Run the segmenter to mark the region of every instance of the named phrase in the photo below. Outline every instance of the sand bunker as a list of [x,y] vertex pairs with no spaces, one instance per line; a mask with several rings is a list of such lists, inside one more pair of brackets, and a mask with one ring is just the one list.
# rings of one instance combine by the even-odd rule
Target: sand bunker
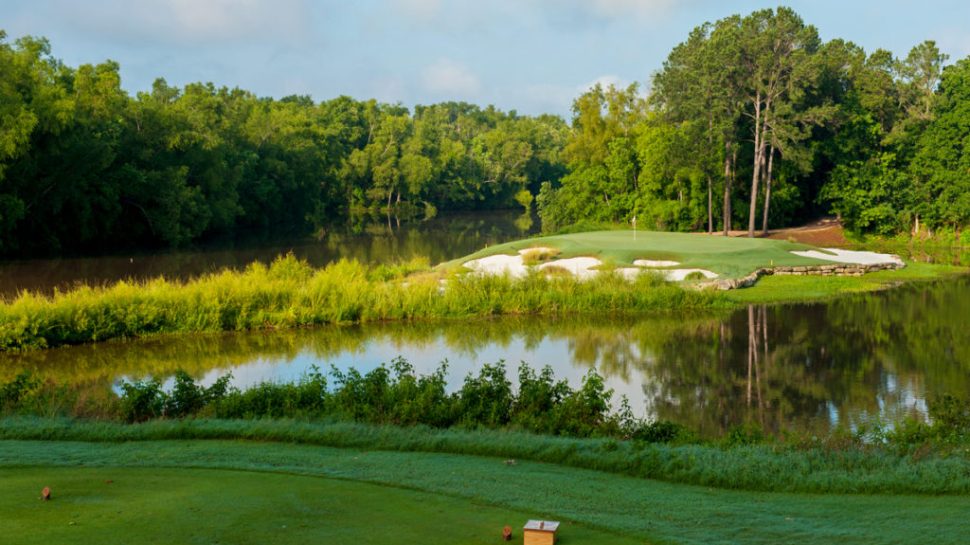
[[521,255],[510,256],[508,255],[493,255],[464,263],[465,267],[479,273],[491,275],[502,275],[506,274],[512,277],[517,278],[525,276],[529,270],[523,263]]
[[657,271],[663,273],[668,281],[682,281],[689,275],[693,273],[699,273],[707,279],[713,279],[718,277],[718,274],[704,269],[690,268],[692,269],[674,269]]
[[884,254],[866,251],[855,251],[831,248],[823,248],[826,252],[821,252],[816,250],[800,251],[792,251],[791,253],[800,256],[834,262],[852,264],[893,264],[902,265],[903,261],[898,256],[890,254]]
[[671,267],[679,265],[680,263],[676,261],[662,260],[654,260],[638,259],[633,262],[634,265],[640,267]]
[[539,271],[550,267],[554,267],[566,270],[578,278],[583,279],[587,279],[596,275],[600,271],[592,269],[602,264],[599,259],[591,257],[577,257],[573,258],[561,259],[536,266]]
[[[464,266],[480,274],[497,275],[507,275],[514,278],[521,278],[528,274],[530,268],[523,263],[523,255],[532,252],[555,252],[555,250],[544,248],[531,248],[519,251],[519,255],[495,255],[466,262]],[[596,267],[602,266],[602,261],[593,257],[575,257],[545,262],[534,267],[540,271],[552,268],[565,271],[580,279],[590,279],[600,272]],[[683,281],[690,273],[698,272],[708,279],[718,278],[718,274],[702,269],[651,269],[626,267],[614,269],[616,273],[629,280],[633,280],[641,273],[652,270],[663,275],[667,281]],[[656,267],[677,265],[678,262],[638,260],[634,264],[641,265],[649,263]]]

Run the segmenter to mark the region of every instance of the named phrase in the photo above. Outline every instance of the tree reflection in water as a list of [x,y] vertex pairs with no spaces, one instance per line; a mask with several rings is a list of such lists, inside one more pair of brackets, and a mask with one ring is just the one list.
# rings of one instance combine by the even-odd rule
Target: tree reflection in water
[[511,377],[520,358],[535,367],[551,364],[558,376],[576,380],[594,366],[618,392],[628,393],[636,411],[645,416],[676,421],[709,436],[750,421],[776,432],[787,428],[821,433],[836,425],[851,426],[874,419],[892,421],[904,416],[924,417],[927,397],[948,392],[966,396],[970,390],[970,330],[965,322],[970,313],[970,280],[963,280],[906,286],[881,293],[842,298],[828,303],[750,307],[718,316],[681,314],[640,318],[578,317],[553,319],[525,317],[441,323],[390,324],[291,331],[179,336],[99,344],[0,356],[0,380],[8,380],[26,368],[44,377],[104,392],[120,377],[168,376],[179,368],[209,380],[232,370],[241,386],[260,380],[292,380],[311,365],[357,366],[364,371],[399,354],[409,358],[420,372],[430,372],[444,359],[450,360],[449,379],[454,388],[482,363],[507,358]]

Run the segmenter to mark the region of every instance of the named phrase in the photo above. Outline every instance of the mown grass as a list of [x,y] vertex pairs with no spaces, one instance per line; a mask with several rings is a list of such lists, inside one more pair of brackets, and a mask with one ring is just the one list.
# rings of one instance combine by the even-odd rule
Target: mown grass
[[[254,543],[315,543],[380,544],[393,543],[450,544],[458,543],[477,544],[496,543],[504,525],[512,525],[519,541],[523,524],[541,513],[490,506],[472,500],[367,483],[265,472],[194,469],[104,467],[95,469],[32,467],[0,471],[0,507],[3,517],[4,543],[28,544],[71,543],[104,544],[107,538],[126,543]],[[634,539],[573,523],[564,526],[565,543],[637,543]],[[39,482],[53,487],[53,501],[43,503],[36,501]]]
[[325,423],[290,420],[227,420],[193,419],[178,421],[164,420],[132,425],[118,423],[17,417],[0,419],[0,440],[84,441],[89,442],[140,442],[165,440],[234,439],[401,452],[429,452],[522,459],[671,482],[723,488],[778,492],[922,494],[970,494],[970,455],[962,449],[939,455],[917,449],[907,454],[876,448],[869,449],[847,444],[844,449],[818,443],[788,444],[672,444],[606,439],[578,439],[505,431],[455,429],[437,430],[424,427],[377,426],[342,422]]
[[632,283],[611,275],[601,275],[592,282],[532,275],[522,280],[471,275],[413,274],[414,269],[368,268],[356,262],[340,261],[318,270],[290,255],[278,259],[269,267],[255,262],[242,272],[225,271],[184,282],[159,279],[143,282],[122,282],[106,287],[83,287],[49,296],[27,293],[0,305],[0,350],[19,350],[168,333],[287,328],[397,320],[428,320],[528,314],[557,315],[584,313],[628,313],[679,310],[725,308],[731,304],[719,294],[685,290],[647,275]]
[[638,231],[635,236],[632,230],[610,230],[553,235],[521,240],[489,247],[468,256],[440,265],[444,269],[454,268],[469,260],[499,254],[515,254],[520,250],[545,246],[559,251],[558,258],[593,256],[617,266],[632,266],[636,259],[671,260],[681,263],[678,267],[707,269],[729,278],[744,276],[759,268],[774,266],[800,266],[821,264],[820,260],[793,255],[790,251],[811,249],[815,247],[780,240],[740,237],[718,237],[696,234],[648,231]]
[[[481,528],[487,541],[499,542],[495,521],[527,515],[566,521],[561,532],[561,543],[594,543],[609,536],[618,544],[626,540],[593,531],[611,531],[639,541],[670,543],[961,543],[965,537],[970,499],[966,496],[805,495],[723,490],[673,484],[522,460],[508,466],[501,458],[433,453],[393,452],[231,441],[169,441],[99,444],[63,442],[1,441],[0,472],[0,511],[4,513],[4,538],[52,537],[39,542],[103,542],[104,535],[129,536],[142,542],[208,542],[221,528],[244,543],[302,541],[293,534],[332,536],[331,543],[354,543],[387,535],[384,529],[401,528],[401,533],[386,538],[395,543],[436,543],[434,533],[450,543],[474,543]],[[382,484],[431,493],[410,496],[418,505],[398,504],[408,496],[347,482],[344,487],[315,477]],[[465,520],[476,537],[468,539],[448,522]],[[47,504],[36,499],[42,486],[52,486],[56,498]],[[117,468],[146,468],[145,472]],[[120,533],[97,533],[98,528]],[[267,473],[301,476],[276,477]],[[359,526],[370,519],[371,528]],[[238,532],[228,526],[237,522]]]
[[880,271],[857,277],[843,276],[764,276],[754,286],[744,289],[731,290],[725,293],[725,297],[734,302],[742,304],[793,303],[800,302],[821,301],[848,294],[877,291],[894,287],[902,283],[939,280],[967,274],[970,269],[958,266],[908,262],[906,267],[902,269]]

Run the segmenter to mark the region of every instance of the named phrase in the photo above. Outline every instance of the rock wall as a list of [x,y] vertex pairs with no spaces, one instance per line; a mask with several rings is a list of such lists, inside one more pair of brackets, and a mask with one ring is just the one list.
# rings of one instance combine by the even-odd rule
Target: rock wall
[[845,264],[839,263],[810,266],[782,266],[770,268],[761,268],[744,277],[735,279],[725,279],[702,283],[697,286],[704,288],[711,288],[721,290],[744,288],[754,285],[761,276],[772,275],[795,275],[799,276],[808,275],[831,276],[861,276],[866,273],[884,270],[891,270],[903,268],[905,264],[899,263],[855,264]]

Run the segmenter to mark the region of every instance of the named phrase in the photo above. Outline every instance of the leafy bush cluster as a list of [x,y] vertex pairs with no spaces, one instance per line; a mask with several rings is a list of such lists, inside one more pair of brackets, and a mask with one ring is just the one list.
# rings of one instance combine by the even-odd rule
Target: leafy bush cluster
[[[422,425],[435,428],[492,429],[515,429],[534,433],[578,437],[614,437],[659,442],[689,439],[689,435],[681,426],[668,422],[648,422],[634,417],[624,397],[619,410],[612,410],[613,393],[595,370],[590,370],[575,390],[565,380],[556,380],[549,366],[537,371],[523,362],[518,369],[518,388],[508,379],[504,362],[483,365],[477,375],[469,374],[456,392],[448,392],[446,380],[447,362],[428,375],[417,375],[411,362],[399,357],[366,373],[353,369],[344,372],[333,367],[327,374],[314,367],[298,381],[287,383],[265,382],[244,390],[230,386],[231,375],[225,375],[206,388],[182,370],[176,373],[170,388],[155,378],[121,383],[114,413],[128,422],[143,422],[155,419],[178,419],[188,417],[211,417],[223,419],[304,418],[406,426]],[[7,413],[34,414],[33,405],[25,405],[26,391],[36,389],[37,383],[26,373],[0,387],[0,407]]]
[[579,437],[602,436],[634,437],[655,441],[670,441],[682,436],[684,429],[673,423],[650,423],[634,418],[624,400],[621,411],[611,412],[612,390],[606,388],[602,377],[591,369],[575,391],[563,380],[557,380],[548,365],[538,372],[522,362],[518,370],[518,388],[514,390],[503,362],[483,365],[477,375],[468,374],[459,390],[449,394],[446,389],[446,362],[430,375],[417,375],[412,364],[402,358],[363,374],[352,368],[346,372],[333,368],[326,374],[315,368],[294,383],[263,383],[245,390],[229,387],[230,376],[224,376],[208,387],[199,386],[185,373],[177,373],[174,387],[167,393],[156,379],[122,384],[121,406],[124,418],[131,422],[163,417],[207,416],[232,419],[249,418],[320,417],[377,424],[422,425],[438,428],[513,428],[538,433]]

